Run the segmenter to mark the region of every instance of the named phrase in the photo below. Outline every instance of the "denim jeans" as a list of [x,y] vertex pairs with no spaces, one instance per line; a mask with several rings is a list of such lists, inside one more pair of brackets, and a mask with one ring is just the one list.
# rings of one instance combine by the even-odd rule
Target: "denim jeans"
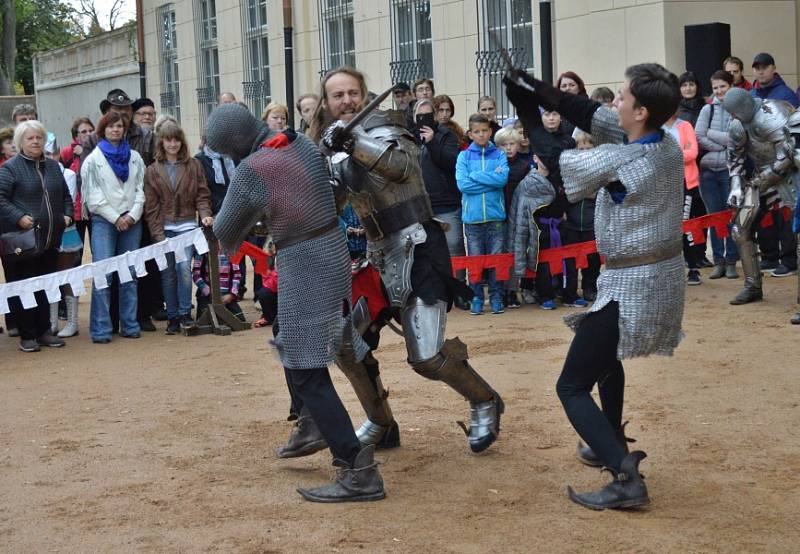
[[[464,232],[464,228],[461,217],[461,209],[460,207],[452,211],[439,213],[435,214],[435,217],[449,224],[449,228],[445,233],[446,240],[451,257],[461,256],[465,256]],[[466,277],[466,270],[459,270],[455,273],[458,280],[465,281]]]
[[[475,255],[496,254],[502,253],[504,248],[505,222],[488,222],[477,224],[464,224],[466,239],[467,252],[471,256]],[[486,269],[483,276],[485,280],[471,286],[476,298],[482,301],[484,297],[483,288],[484,281],[488,285],[490,301],[502,301],[504,289],[502,284],[496,280],[496,273],[494,269]]]
[[[91,220],[92,229],[91,238],[91,245],[93,260],[98,261],[138,249],[140,245],[142,228],[141,220],[123,232],[118,231],[114,224],[97,215],[92,215]],[[112,324],[110,316],[110,288],[98,290],[93,284],[90,318],[90,332],[92,339],[107,339],[111,337],[112,331]],[[120,330],[122,334],[129,335],[141,332],[137,317],[137,281],[132,267],[131,269],[132,280],[126,283],[119,283],[119,308]],[[111,284],[111,276],[107,274],[107,282]]]
[[[174,252],[166,255],[168,267],[161,272],[161,284],[166,306],[168,318],[172,320],[190,314],[192,305],[192,283],[191,262],[194,251],[194,247],[186,247],[186,261],[176,263]],[[184,233],[169,230],[165,230],[165,237],[171,238]]]
[[[703,168],[700,179],[700,193],[708,213],[713,213],[728,209],[728,196],[730,191],[729,174],[727,170],[717,171]],[[738,254],[735,243],[730,235],[724,239],[716,237],[716,232],[712,227],[710,231],[713,257],[716,264],[723,261],[734,262],[738,260]]]

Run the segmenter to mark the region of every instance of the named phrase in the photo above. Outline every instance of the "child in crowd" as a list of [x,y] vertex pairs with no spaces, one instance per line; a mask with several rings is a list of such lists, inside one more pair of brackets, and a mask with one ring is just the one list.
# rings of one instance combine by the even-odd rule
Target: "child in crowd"
[[[468,149],[459,153],[456,165],[456,177],[457,185],[462,194],[462,219],[464,224],[468,255],[498,254],[503,252],[506,214],[503,190],[508,182],[509,168],[506,155],[491,142],[492,130],[489,119],[481,113],[472,115],[469,119],[469,134],[472,141]],[[503,285],[497,281],[494,269],[485,270],[485,278],[488,285],[492,313],[497,314],[503,313]],[[472,286],[475,295],[472,301],[471,310],[472,315],[480,315],[483,311],[484,294],[482,282]]]
[[[566,271],[563,304],[572,307],[585,307],[596,298],[597,290],[597,280],[600,269],[600,258],[596,252],[588,256],[589,266],[581,271],[582,275],[582,298],[577,295],[578,278],[575,258],[565,260]],[[595,240],[594,227],[595,195],[568,205],[565,219],[562,223],[561,228],[562,243],[566,245]],[[594,140],[588,133],[578,130],[575,137],[578,149],[590,149],[595,147]]]
[[[219,272],[219,285],[222,302],[239,320],[246,321],[239,303],[242,280],[242,275],[238,264],[232,263],[220,247],[218,256]],[[197,289],[196,295],[198,319],[211,303],[211,293],[209,272],[208,253],[201,255],[194,255],[192,262],[192,279]]]
[[[555,194],[554,201],[547,206],[543,206],[533,214],[539,227],[540,233],[539,249],[562,246],[562,242],[559,228],[568,204],[564,191],[558,160],[563,150],[575,148],[575,141],[563,131],[561,124],[561,116],[557,111],[543,111],[540,118],[532,118],[529,134],[537,162],[553,187]],[[556,296],[552,275],[562,273],[563,269],[542,265],[536,270],[535,289],[541,309],[551,310],[556,308]]]
[[490,140],[494,142],[496,133],[502,128],[497,122],[497,104],[495,98],[488,96],[481,96],[478,101],[478,112],[486,117],[490,124],[491,132]]
[[345,229],[349,253],[352,261],[357,261],[365,258],[367,245],[365,231],[352,205],[348,202],[343,208],[341,218],[345,224]]
[[[527,160],[518,155],[520,144],[522,137],[511,125],[497,132],[495,136],[495,143],[498,148],[505,152],[509,168],[508,181],[504,190],[506,215],[510,213],[511,204],[516,188],[530,170],[530,166]],[[511,275],[506,287],[505,306],[509,308],[520,308],[520,303],[517,295],[518,289],[518,278]],[[506,245],[505,251],[511,252],[513,247],[510,243]]]

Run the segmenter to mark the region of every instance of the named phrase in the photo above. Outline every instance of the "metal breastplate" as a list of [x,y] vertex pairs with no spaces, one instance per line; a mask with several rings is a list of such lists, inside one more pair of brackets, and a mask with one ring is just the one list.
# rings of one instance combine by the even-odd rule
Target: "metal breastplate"
[[353,156],[333,160],[338,178],[347,186],[351,204],[365,228],[368,240],[378,241],[415,223],[422,223],[432,218],[433,214],[424,184],[419,163],[419,151],[407,130],[401,127],[394,112],[376,112],[365,119],[361,127],[357,128],[356,134],[373,145],[389,145],[373,167],[368,169],[356,161]]

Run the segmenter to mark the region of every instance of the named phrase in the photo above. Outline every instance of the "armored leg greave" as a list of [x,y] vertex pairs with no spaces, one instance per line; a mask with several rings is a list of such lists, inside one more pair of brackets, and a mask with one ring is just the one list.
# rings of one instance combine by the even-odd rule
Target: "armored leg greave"
[[763,299],[762,287],[762,278],[757,247],[752,235],[752,229],[760,204],[757,188],[747,187],[744,192],[743,205],[737,210],[731,232],[739,252],[745,277],[743,290],[729,303],[736,305]]
[[389,393],[384,388],[380,379],[378,361],[369,353],[362,362],[357,362],[352,351],[342,350],[337,358],[337,364],[350,382],[368,418],[356,432],[359,441],[365,445],[374,444],[383,447],[390,447],[399,446],[399,434],[387,399]]

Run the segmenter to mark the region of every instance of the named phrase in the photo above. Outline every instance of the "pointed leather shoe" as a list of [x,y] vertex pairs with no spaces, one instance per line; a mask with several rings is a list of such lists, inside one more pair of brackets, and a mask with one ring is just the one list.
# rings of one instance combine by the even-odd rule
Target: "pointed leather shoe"
[[334,481],[330,484],[310,489],[298,488],[298,492],[305,500],[322,503],[334,503],[382,500],[386,496],[382,479],[374,459],[374,444],[361,449],[352,466],[340,460],[335,460],[334,465],[339,466]]
[[[602,462],[588,445],[585,445],[583,442],[579,441],[577,447],[576,456],[580,462],[588,466],[595,467],[602,467]],[[626,455],[629,453],[628,443],[633,443],[637,440],[625,436],[625,426],[630,422],[626,421],[622,425],[616,432],[616,439],[622,447]]]
[[607,468],[603,469],[611,472],[614,477],[612,481],[598,491],[582,493],[576,493],[571,487],[567,487],[568,496],[574,502],[587,508],[595,510],[632,508],[646,505],[650,502],[646,486],[638,469],[639,462],[647,456],[643,451],[635,451],[628,454],[622,461],[619,473]]
[[288,439],[286,444],[277,449],[277,457],[283,459],[307,456],[327,448],[327,444],[313,419],[310,415],[301,415],[296,422]]

